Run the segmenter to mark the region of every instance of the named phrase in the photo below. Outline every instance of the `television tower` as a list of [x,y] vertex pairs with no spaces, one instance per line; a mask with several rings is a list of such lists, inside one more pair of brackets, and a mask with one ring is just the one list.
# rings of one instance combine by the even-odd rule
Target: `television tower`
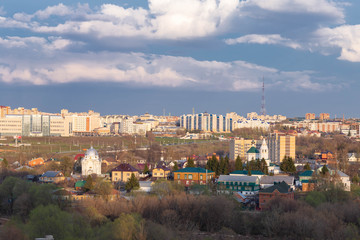
[[261,115],[266,116],[265,101],[265,91],[264,80],[264,76],[263,78],[262,91],[262,95],[261,110]]

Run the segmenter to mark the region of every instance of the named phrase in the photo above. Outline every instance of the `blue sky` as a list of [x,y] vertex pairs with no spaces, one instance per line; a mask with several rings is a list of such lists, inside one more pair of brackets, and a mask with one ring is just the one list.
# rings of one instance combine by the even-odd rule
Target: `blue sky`
[[333,116],[360,117],[356,104],[359,100],[360,46],[359,1],[295,0],[190,0],[75,1],[14,0],[0,2],[0,105],[36,107],[43,111],[58,112],[64,107],[74,111],[84,111],[92,109],[103,114],[140,114],[146,112],[161,114],[165,107],[167,113],[178,115],[191,112],[193,107],[198,112],[224,113],[234,111],[242,115],[254,111],[259,112],[261,103],[261,84],[264,76],[266,88],[266,108],[268,114],[282,114],[288,116],[302,116],[307,112],[328,112]]

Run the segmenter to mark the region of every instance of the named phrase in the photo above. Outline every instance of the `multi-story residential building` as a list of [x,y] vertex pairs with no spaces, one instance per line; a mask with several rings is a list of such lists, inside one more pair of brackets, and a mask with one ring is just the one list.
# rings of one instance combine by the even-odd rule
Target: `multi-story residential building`
[[329,120],[330,118],[330,114],[328,113],[320,113],[319,118],[321,120]]
[[170,169],[164,166],[159,166],[161,167],[157,167],[152,170],[152,176],[156,178],[166,178],[170,176]]
[[274,185],[265,189],[260,190],[259,193],[259,208],[261,209],[265,209],[269,207],[268,202],[273,199],[277,198],[294,199],[294,193],[287,183],[283,182],[275,184]]
[[129,164],[125,163],[122,164],[118,165],[118,166],[111,170],[111,178],[112,182],[127,182],[130,178],[132,173],[133,174],[134,174],[137,179],[139,176],[139,170]]
[[270,126],[270,124],[266,121],[259,119],[255,118],[253,119],[237,120],[239,121],[235,122],[234,129],[247,128],[258,128],[266,130],[268,130]]
[[100,127],[100,114],[90,111],[87,113],[70,113],[65,109],[61,110],[61,114],[53,114],[41,112],[34,108],[30,110],[28,109],[20,108],[12,110],[10,107],[0,107],[0,135],[13,136],[19,135],[26,136],[70,136],[76,133],[86,133],[91,132],[95,129]]
[[307,120],[314,120],[315,118],[315,113],[306,113],[305,118]]
[[247,152],[253,145],[257,147],[258,149],[260,148],[262,144],[262,140],[253,140],[241,138],[235,138],[231,140],[230,141],[230,156],[229,156],[231,160],[234,160],[238,157],[236,156],[240,156],[241,159],[245,160],[247,157]]
[[218,181],[218,192],[223,193],[231,193],[235,191],[240,192],[245,195],[254,195],[259,191],[260,187],[260,181],[258,177],[254,176],[249,176],[227,175],[220,175]]
[[202,113],[198,114],[192,114],[182,115],[180,118],[180,127],[189,130],[189,131],[194,130],[198,130],[206,132],[231,132],[234,128],[234,121],[231,117],[220,115],[205,113]]
[[195,167],[188,167],[186,168],[185,168],[174,171],[174,181],[178,181],[177,182],[186,186],[189,186],[193,184],[197,184],[204,185],[208,183],[215,177],[215,173],[212,171],[203,168]]
[[279,163],[283,160],[285,156],[295,159],[296,155],[295,156],[296,146],[296,140],[295,136],[286,134],[286,133],[275,132],[275,133],[270,134],[270,135],[267,140],[268,141],[267,146],[268,144],[269,154],[269,158],[272,162]]

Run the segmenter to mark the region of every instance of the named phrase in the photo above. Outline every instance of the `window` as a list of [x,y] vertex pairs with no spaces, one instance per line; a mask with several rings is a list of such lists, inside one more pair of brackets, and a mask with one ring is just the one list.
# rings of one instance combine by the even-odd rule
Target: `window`
[[154,175],[155,176],[158,174],[155,172]]
[[130,173],[127,173],[127,176],[130,176]]
[[117,173],[113,174],[116,176],[117,176]]
[[203,175],[200,175],[200,180],[203,180]]
[[180,174],[177,174],[177,179],[180,179]]
[[184,179],[187,179],[187,174],[185,174],[184,177]]
[[188,178],[189,176],[189,179],[192,179],[192,174],[189,174]]

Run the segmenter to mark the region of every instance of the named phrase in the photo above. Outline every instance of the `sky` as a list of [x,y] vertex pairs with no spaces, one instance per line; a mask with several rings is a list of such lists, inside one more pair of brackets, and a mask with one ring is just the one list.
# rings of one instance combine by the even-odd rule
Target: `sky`
[[265,85],[266,112],[271,115],[278,114],[290,117],[303,116],[308,112],[320,113],[326,112],[333,116],[360,117],[360,112],[356,105],[360,100],[360,14],[360,1],[352,0],[185,0],[90,0],[86,1],[6,0],[0,2],[0,105],[29,108],[36,107],[43,112],[59,112],[64,108],[74,111],[94,110],[103,114],[141,114],[147,112],[159,115],[165,110],[166,114],[178,115],[191,113],[193,108],[197,111],[221,114],[232,111],[244,116],[249,112],[260,112],[263,80]]

